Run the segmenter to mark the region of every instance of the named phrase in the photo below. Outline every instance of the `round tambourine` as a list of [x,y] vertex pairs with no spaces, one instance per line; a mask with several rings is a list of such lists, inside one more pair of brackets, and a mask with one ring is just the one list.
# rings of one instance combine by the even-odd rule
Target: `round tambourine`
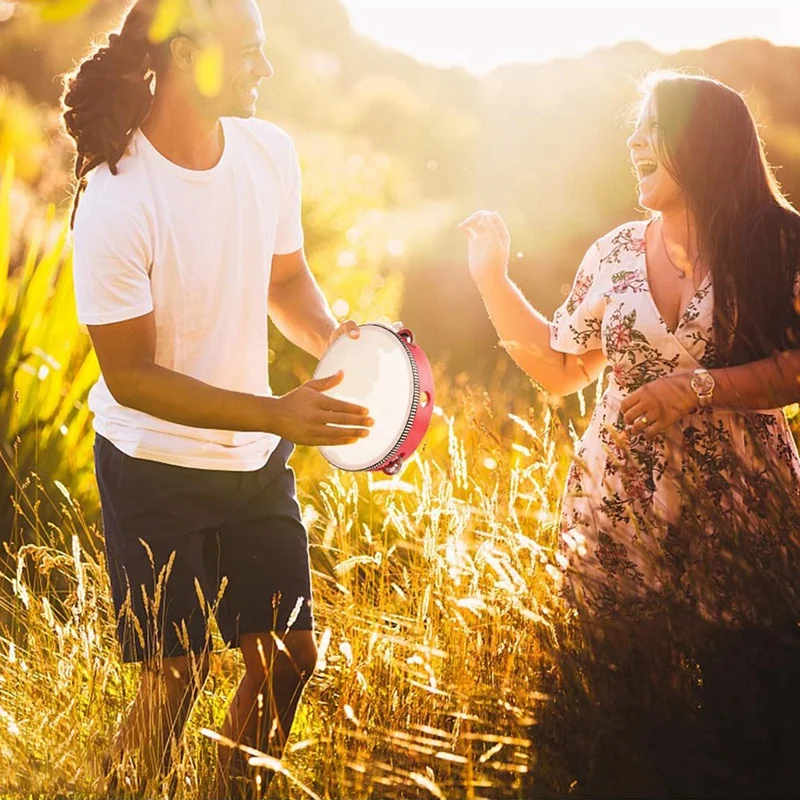
[[341,370],[344,374],[342,382],[325,393],[332,397],[366,407],[375,422],[368,436],[352,444],[320,447],[320,452],[333,466],[346,471],[382,471],[388,475],[397,475],[406,461],[420,445],[429,427],[434,405],[434,387],[429,361],[407,328],[397,331],[380,323],[369,323],[359,326],[360,336],[355,340],[344,334],[332,344],[318,364],[313,378],[329,376]]

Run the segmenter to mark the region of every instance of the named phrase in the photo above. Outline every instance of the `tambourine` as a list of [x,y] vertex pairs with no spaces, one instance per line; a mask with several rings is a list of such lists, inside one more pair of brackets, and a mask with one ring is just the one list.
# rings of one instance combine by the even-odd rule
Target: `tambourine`
[[366,407],[375,422],[368,436],[352,444],[320,447],[320,452],[333,466],[346,471],[382,471],[388,475],[396,475],[422,442],[429,426],[434,406],[434,389],[431,367],[422,349],[415,344],[412,332],[406,328],[398,331],[379,323],[369,323],[360,326],[360,336],[356,340],[344,334],[332,344],[318,364],[313,378],[329,376],[341,370],[344,374],[342,382],[325,393],[332,397]]

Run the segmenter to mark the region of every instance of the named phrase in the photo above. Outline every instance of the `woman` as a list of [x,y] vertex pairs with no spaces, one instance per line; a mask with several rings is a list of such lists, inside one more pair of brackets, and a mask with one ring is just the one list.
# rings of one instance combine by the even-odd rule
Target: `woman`
[[752,117],[741,95],[714,79],[659,72],[647,84],[636,129],[627,142],[638,177],[639,204],[650,211],[648,219],[625,223],[596,241],[585,254],[570,294],[550,322],[530,306],[506,274],[511,239],[499,215],[480,211],[460,224],[469,237],[469,267],[500,337],[517,363],[548,392],[563,396],[588,385],[609,365],[608,384],[575,453],[564,494],[561,539],[572,566],[570,584],[581,606],[595,616],[649,614],[664,597],[678,597],[706,615],[727,620],[752,612],[752,598],[743,598],[728,567],[736,560],[720,555],[738,533],[747,532],[741,553],[785,552],[799,528],[796,501],[800,493],[800,458],[781,408],[799,400],[800,351],[795,350],[800,326],[794,303],[800,252],[800,216],[783,196],[770,169]]

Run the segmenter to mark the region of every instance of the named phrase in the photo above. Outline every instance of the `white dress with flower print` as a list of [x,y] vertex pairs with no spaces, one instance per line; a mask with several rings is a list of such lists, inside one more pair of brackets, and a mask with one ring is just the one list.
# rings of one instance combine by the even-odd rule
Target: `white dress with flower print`
[[657,309],[649,288],[645,252],[646,220],[626,223],[595,242],[582,261],[571,292],[551,322],[551,346],[560,353],[581,354],[602,348],[608,361],[607,386],[576,449],[564,493],[561,530],[562,543],[572,566],[570,585],[584,605],[596,613],[646,612],[659,597],[676,592],[712,615],[730,616],[723,572],[708,556],[732,530],[746,530],[751,541],[771,546],[776,538],[774,508],[778,502],[790,525],[797,526],[796,501],[800,494],[800,459],[783,411],[736,412],[711,408],[693,412],[650,441],[628,429],[620,412],[620,400],[648,382],[675,373],[715,367],[711,278],[702,283],[672,332]]

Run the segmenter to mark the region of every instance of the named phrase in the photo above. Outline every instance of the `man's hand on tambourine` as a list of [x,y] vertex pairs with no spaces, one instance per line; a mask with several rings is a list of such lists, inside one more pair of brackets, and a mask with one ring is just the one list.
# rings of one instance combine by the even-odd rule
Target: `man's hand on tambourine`
[[296,444],[314,446],[328,446],[352,444],[367,436],[374,422],[370,417],[368,409],[330,397],[323,393],[341,383],[344,374],[340,371],[334,375],[309,381],[283,396],[274,398],[271,431]]
[[346,320],[337,326],[330,336],[328,343],[328,348],[338,339],[343,335],[347,335],[354,339],[360,338],[360,331],[358,323],[352,320]]
[[487,211],[478,211],[466,218],[458,227],[468,237],[468,259],[469,269],[473,279],[478,287],[499,282],[506,278],[510,254],[511,236],[502,218],[498,213]]

